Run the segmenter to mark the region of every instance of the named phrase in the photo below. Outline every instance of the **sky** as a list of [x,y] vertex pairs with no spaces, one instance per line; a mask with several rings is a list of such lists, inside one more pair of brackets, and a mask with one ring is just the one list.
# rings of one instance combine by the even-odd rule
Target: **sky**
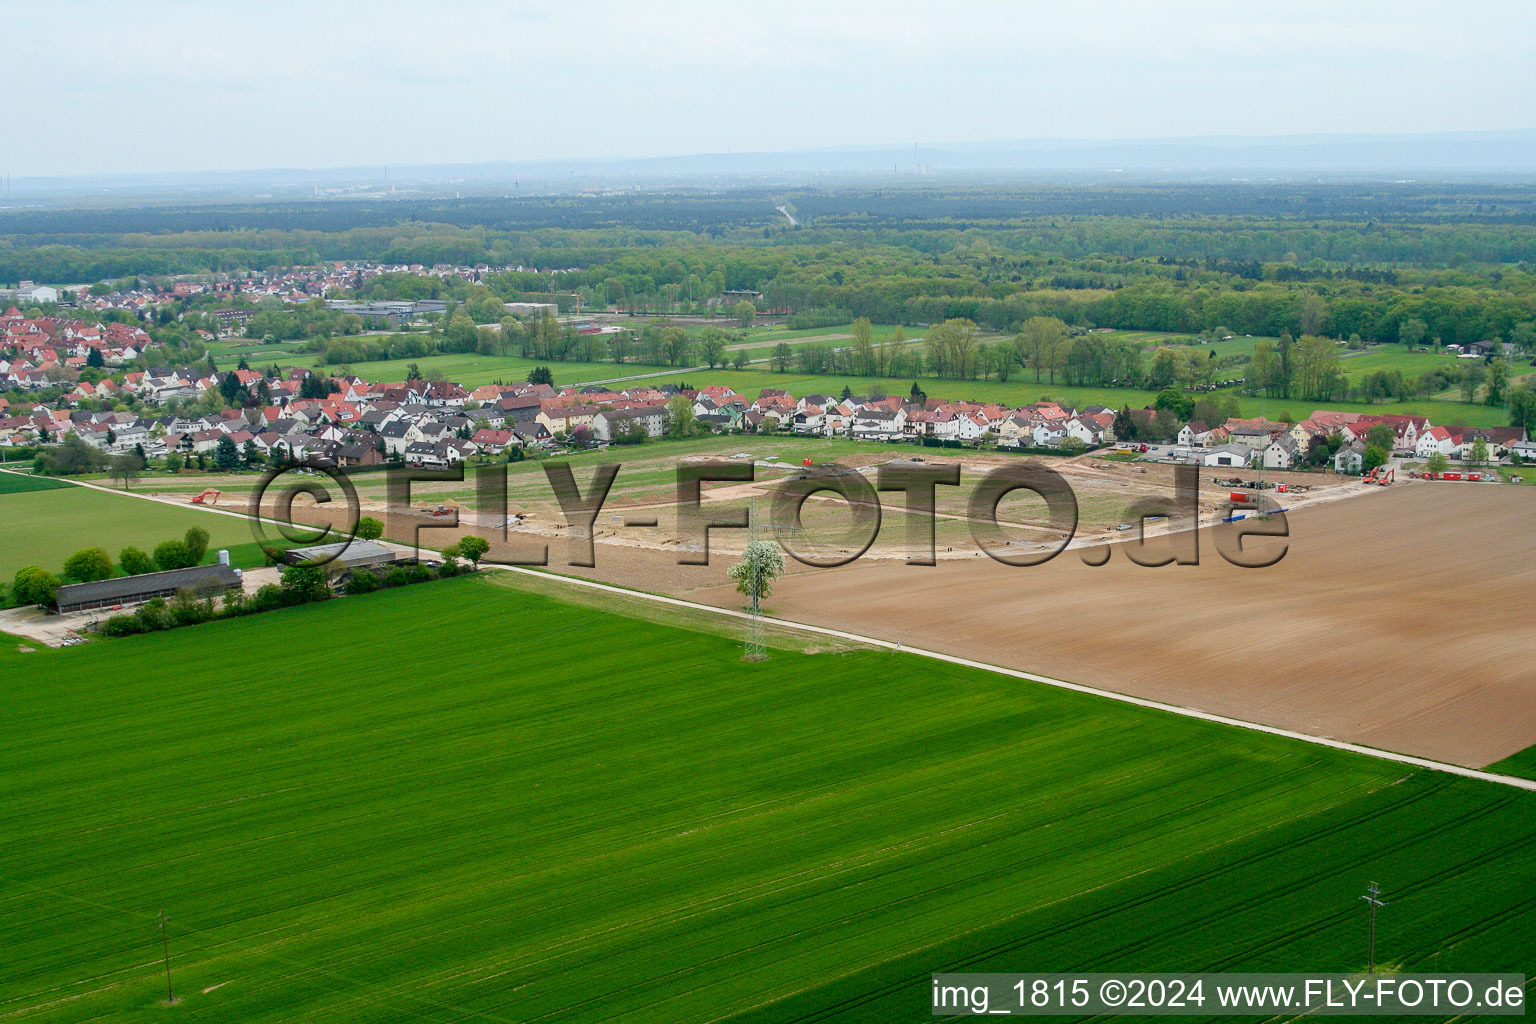
[[1536,126],[1536,4],[1526,0],[1235,3],[1230,0],[1097,0],[1093,3],[968,0],[905,2],[658,0],[639,2],[263,0],[259,3],[54,0],[8,16],[7,55],[11,133],[34,143],[8,147],[8,170],[15,176],[641,157],[921,142],[931,144],[1043,138],[1104,139],[1244,135],[1530,130]]

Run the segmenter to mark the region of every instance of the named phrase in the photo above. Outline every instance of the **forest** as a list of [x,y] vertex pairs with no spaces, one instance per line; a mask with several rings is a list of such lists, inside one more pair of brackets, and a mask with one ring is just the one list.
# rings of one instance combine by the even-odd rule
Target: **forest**
[[[1347,383],[1334,348],[1397,345],[1418,353],[1491,341],[1536,348],[1536,188],[1517,184],[1332,183],[1305,185],[923,185],[770,190],[685,190],[425,201],[358,200],[234,206],[160,206],[17,211],[0,214],[0,281],[164,283],[171,275],[247,274],[335,260],[486,267],[479,279],[392,272],[358,283],[356,298],[446,298],[455,306],[430,339],[356,340],[362,322],[312,306],[264,310],[246,330],[251,338],[307,340],[329,365],[441,352],[510,352],[546,360],[680,362],[692,341],[655,324],[614,352],[548,324],[492,332],[504,300],[550,298],[567,310],[699,315],[753,293],[758,312],[785,315],[791,329],[868,322],[928,331],[923,346],[806,345],[773,354],[776,369],[971,378],[1030,372],[1073,384],[1207,387],[1226,377],[1297,397],[1400,400],[1463,388],[1468,399],[1499,403],[1524,372],[1504,362],[1412,375],[1392,367]],[[1166,350],[1144,355],[1140,346],[1093,336],[1094,328],[1260,340],[1240,358]],[[206,299],[161,309],[158,322],[169,331],[195,323]]]

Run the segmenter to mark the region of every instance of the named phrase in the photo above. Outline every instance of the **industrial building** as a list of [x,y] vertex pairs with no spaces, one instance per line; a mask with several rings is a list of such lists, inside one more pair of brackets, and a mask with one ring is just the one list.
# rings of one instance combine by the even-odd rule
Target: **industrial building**
[[[188,591],[200,597],[220,596],[229,591],[242,589],[242,572],[221,560],[220,563],[62,586],[57,590],[56,607],[61,614],[102,609],[111,609],[144,603],[156,598],[169,598],[181,591]],[[228,553],[221,552],[221,559],[226,559]]]

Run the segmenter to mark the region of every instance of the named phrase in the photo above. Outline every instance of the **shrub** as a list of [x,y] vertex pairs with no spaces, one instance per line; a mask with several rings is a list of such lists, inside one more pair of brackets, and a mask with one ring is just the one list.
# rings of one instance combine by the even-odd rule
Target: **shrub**
[[97,629],[103,636],[117,638],[136,634],[143,631],[141,624],[136,616],[132,614],[119,614],[107,618]]
[[171,616],[164,601],[160,598],[156,598],[139,607],[134,614],[142,632],[150,632],[163,630],[169,628],[172,624]]
[[285,596],[281,588],[276,584],[266,584],[259,588],[251,602],[251,610],[255,612],[263,612],[282,607],[287,603]]
[[407,582],[413,584],[428,581],[435,578],[435,573],[428,567],[419,563],[408,567],[405,571],[407,576]]
[[360,570],[351,577],[344,586],[345,593],[352,595],[365,594],[378,590],[381,584],[379,577],[367,570]]
[[169,606],[171,624],[176,627],[195,625],[208,621],[216,616],[211,599],[198,600],[192,592],[184,589],[177,592]]

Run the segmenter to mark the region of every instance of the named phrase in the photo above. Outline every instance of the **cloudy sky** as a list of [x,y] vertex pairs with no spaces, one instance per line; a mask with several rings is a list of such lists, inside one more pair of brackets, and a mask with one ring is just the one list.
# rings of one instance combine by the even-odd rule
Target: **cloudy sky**
[[1536,4],[1527,0],[1235,3],[1230,0],[1099,0],[1094,4],[983,0],[741,3],[697,0],[634,2],[288,0],[113,3],[60,0],[10,14],[7,44],[12,135],[36,142],[9,148],[10,173],[32,175],[651,156],[891,143],[1000,140],[1530,129],[1536,125]]

